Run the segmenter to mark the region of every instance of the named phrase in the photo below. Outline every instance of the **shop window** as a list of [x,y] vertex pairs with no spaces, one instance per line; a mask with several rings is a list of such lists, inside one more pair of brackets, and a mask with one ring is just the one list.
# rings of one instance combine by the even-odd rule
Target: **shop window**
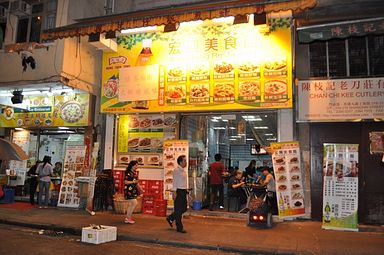
[[382,64],[384,60],[384,53],[382,50],[384,46],[384,36],[367,36],[365,37],[351,37],[347,39],[339,40],[341,39],[330,40],[326,42],[314,42],[309,45],[310,59],[309,57],[310,67],[310,77],[351,77],[374,76],[384,75],[384,67]]
[[31,15],[20,17],[18,23],[16,41],[17,43],[26,42],[40,42],[41,31],[46,29],[55,28],[56,16],[57,0],[49,0],[42,3],[39,1],[31,1]]
[[348,39],[348,51],[350,71],[350,76],[368,76],[367,56],[366,37],[352,37]]
[[329,70],[329,76],[334,77],[340,77],[347,76],[346,63],[346,55],[345,44],[345,40],[332,40],[328,42],[328,48]]
[[327,75],[327,60],[326,55],[327,57],[326,50],[326,44],[322,42],[314,42],[309,45],[309,46],[311,54],[310,55],[310,62],[311,66],[310,71],[311,71],[310,76],[313,77],[326,77]]
[[382,35],[380,36],[369,36],[368,39],[369,62],[370,71],[370,75],[376,76],[380,75],[384,75],[384,64],[383,66],[384,60],[384,36]]

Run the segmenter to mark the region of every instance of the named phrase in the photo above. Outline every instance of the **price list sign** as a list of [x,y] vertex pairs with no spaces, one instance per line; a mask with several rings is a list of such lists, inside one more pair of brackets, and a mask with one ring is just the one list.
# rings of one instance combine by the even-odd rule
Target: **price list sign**
[[323,220],[322,229],[329,229],[358,231],[358,221],[357,217],[358,209],[358,144],[324,144],[323,184]]

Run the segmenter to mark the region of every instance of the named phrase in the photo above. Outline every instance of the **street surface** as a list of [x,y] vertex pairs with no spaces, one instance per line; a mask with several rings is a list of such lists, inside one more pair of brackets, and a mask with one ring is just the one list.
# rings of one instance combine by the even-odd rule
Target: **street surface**
[[224,254],[235,254],[233,253],[226,253],[214,251],[182,248],[152,244],[128,241],[116,241],[97,245],[84,243],[81,242],[81,237],[65,234],[59,234],[53,231],[45,231],[47,234],[39,234],[39,230],[0,224],[0,254],[6,254],[19,255],[23,254],[34,255],[43,255],[47,254],[62,255],[70,255],[117,254],[121,255],[125,254],[134,255],[132,254],[149,255],[172,254],[184,255],[201,254],[213,255]]

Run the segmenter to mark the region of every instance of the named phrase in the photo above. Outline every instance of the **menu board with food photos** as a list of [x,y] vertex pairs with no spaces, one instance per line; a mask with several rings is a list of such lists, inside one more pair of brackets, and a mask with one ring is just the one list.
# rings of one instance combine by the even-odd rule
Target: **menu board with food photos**
[[359,144],[334,144],[324,143],[324,149],[323,172],[323,213],[322,228],[325,229],[341,230],[358,231],[358,165],[359,161],[358,157],[359,151]]
[[125,166],[132,160],[138,161],[139,165],[147,167],[163,167],[163,141],[176,138],[177,119],[175,114],[157,114],[153,115],[145,114],[141,115],[122,115],[119,117],[118,146],[117,165]]
[[60,190],[58,206],[65,207],[77,208],[79,206],[80,200],[79,185],[75,178],[83,175],[83,171],[86,151],[86,146],[80,145],[67,145],[66,148],[64,161],[63,168],[63,178]]
[[164,151],[163,155],[164,161],[164,199],[168,201],[168,206],[173,206],[172,194],[173,184],[173,173],[174,169],[178,166],[177,159],[180,156],[185,155],[187,160],[187,164],[186,168],[188,169],[189,148],[189,144],[188,140],[169,140],[164,142]]
[[[119,36],[117,52],[103,54],[103,77],[101,99],[101,112],[117,113],[170,112],[183,112],[235,110],[249,110],[257,108],[292,108],[292,69],[291,30],[287,28],[280,28],[275,30],[267,35],[261,33],[254,23],[233,25],[206,20],[201,24],[197,24],[181,27],[174,33],[155,32],[140,34],[146,40],[139,40],[136,34]],[[148,40],[151,41],[151,62],[158,64],[158,69],[153,71],[154,84],[158,92],[157,98],[147,99],[139,93],[142,89],[132,91],[130,100],[121,99],[117,87],[129,87],[129,82],[121,77],[118,83],[120,69],[135,69],[143,47]],[[147,73],[143,72],[136,74],[146,80]],[[138,107],[137,103],[142,101],[146,103]]]
[[271,149],[273,152],[272,159],[275,177],[278,212],[280,218],[287,218],[301,216],[305,214],[303,181],[303,178],[300,161],[300,152],[299,143],[295,141],[287,142],[271,143]]

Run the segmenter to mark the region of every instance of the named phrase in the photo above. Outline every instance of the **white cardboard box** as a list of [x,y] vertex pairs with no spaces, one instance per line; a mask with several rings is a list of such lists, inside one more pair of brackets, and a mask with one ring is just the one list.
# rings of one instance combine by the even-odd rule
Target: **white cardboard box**
[[97,244],[113,241],[115,241],[117,237],[117,228],[118,227],[101,225],[101,229],[94,229],[91,227],[83,227],[82,230],[82,237],[81,241],[83,242]]

